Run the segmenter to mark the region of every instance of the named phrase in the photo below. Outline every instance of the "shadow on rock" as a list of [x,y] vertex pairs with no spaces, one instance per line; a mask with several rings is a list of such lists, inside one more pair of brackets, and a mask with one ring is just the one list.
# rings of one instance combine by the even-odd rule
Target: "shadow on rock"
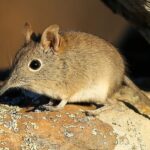
[[40,105],[48,103],[50,100],[51,99],[47,97],[30,91],[24,89],[18,88],[12,88],[7,91],[1,96],[0,97],[0,104],[6,104],[14,106],[25,107],[38,107]]

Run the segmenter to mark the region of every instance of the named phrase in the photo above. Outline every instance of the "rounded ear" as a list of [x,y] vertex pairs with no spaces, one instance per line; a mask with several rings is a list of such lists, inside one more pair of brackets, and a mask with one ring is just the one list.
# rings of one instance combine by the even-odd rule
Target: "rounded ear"
[[59,47],[60,39],[59,30],[59,26],[57,25],[50,25],[49,27],[45,29],[41,37],[41,44],[44,48],[45,49],[51,48],[53,51],[57,51]]
[[31,24],[28,22],[26,22],[24,26],[25,42],[28,43],[32,40],[33,31],[32,30]]

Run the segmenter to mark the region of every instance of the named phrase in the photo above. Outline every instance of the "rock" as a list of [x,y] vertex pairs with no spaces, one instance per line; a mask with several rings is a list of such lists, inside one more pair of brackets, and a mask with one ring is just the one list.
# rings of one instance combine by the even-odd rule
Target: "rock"
[[109,149],[109,148],[113,149],[115,145],[116,135],[114,134],[111,126],[106,124],[100,120],[92,117],[85,116],[81,109],[86,109],[81,107],[72,105],[73,106],[66,106],[65,109],[59,112],[26,112],[25,109],[21,109],[18,107],[13,106],[1,105],[0,108],[0,147],[4,149],[34,149],[32,150],[41,149],[60,149],[64,150],[75,149]]
[[139,31],[147,41],[150,45],[150,13],[150,1],[148,0],[138,0],[140,1],[134,0],[114,0],[116,1],[110,0],[100,0],[102,1],[110,8],[111,8],[113,12],[121,15],[126,19],[131,22],[131,23],[136,25],[136,26]]
[[149,150],[150,148],[150,120],[136,113],[128,108],[124,106],[122,106],[122,107],[110,110],[106,112],[102,112],[98,117],[99,119],[108,125],[109,125],[113,128],[113,132],[116,136],[116,143],[115,150]]
[[16,107],[17,106],[0,105],[0,149],[11,149],[15,150],[19,149],[26,150],[41,150],[39,149],[50,150],[81,150],[93,149],[102,150],[111,150],[116,149],[121,150],[140,149],[146,150],[150,149],[150,120],[149,120],[143,116],[136,113],[128,108],[124,105],[102,112],[96,117],[86,116],[83,110],[91,109],[91,107],[88,107],[76,105],[68,105],[62,110],[58,112],[36,111],[37,112],[28,111],[28,109]]

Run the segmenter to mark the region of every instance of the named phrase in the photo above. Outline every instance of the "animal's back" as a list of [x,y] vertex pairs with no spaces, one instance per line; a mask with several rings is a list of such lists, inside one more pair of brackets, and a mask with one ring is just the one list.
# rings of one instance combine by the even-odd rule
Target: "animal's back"
[[[96,36],[89,34],[81,32],[67,32],[63,34],[63,40],[65,41],[64,50],[61,55],[61,58],[65,60],[66,70],[67,71],[66,76],[66,82],[70,88],[70,89],[73,88],[69,86],[75,85],[74,86],[74,93],[78,93],[71,97],[73,102],[74,101],[78,98],[82,96],[84,100],[84,94],[85,96],[86,94],[85,99],[88,99],[88,94],[90,100],[91,94],[92,94],[97,96],[92,98],[94,99],[98,99],[101,97],[97,97],[101,95],[102,99],[105,99],[115,91],[120,85],[123,79],[124,73],[124,62],[121,56],[115,48],[104,40]],[[89,95],[90,91],[92,93]],[[76,91],[79,90],[80,92]]]

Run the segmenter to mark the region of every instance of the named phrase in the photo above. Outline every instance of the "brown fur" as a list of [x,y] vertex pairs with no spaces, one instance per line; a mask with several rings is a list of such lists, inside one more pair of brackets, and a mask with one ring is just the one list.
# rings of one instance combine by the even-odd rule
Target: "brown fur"
[[[125,68],[124,61],[122,57],[113,45],[98,37],[93,35],[81,32],[75,32],[73,31],[69,32],[59,33],[59,25],[53,25],[45,29],[41,37],[40,43],[34,42],[27,36],[28,44],[21,48],[16,56],[12,73],[9,80],[5,86],[2,91],[4,91],[11,87],[22,87],[34,91],[38,93],[45,94],[51,97],[61,99],[64,103],[60,107],[64,106],[66,102],[86,102],[91,101],[104,104],[107,103],[107,99],[119,88],[122,83],[124,79],[125,73]],[[42,63],[42,67],[38,71],[32,70],[29,66],[30,62],[34,59],[39,59]],[[27,35],[32,33],[31,28],[28,29]]]

